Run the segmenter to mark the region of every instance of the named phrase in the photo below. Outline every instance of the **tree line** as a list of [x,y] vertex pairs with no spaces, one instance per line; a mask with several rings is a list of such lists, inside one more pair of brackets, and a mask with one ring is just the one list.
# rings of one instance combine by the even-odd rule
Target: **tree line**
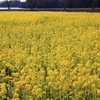
[[23,4],[22,6],[27,8],[31,8],[32,11],[34,7],[35,8],[65,8],[63,9],[68,8],[89,8],[87,7],[95,9],[93,8],[98,7],[100,6],[100,0],[28,0],[24,3]]
[[8,0],[10,1],[4,1],[0,3],[0,7],[8,7],[9,10],[10,8],[11,7],[21,7],[22,4],[23,3],[17,0],[11,1],[13,0]]
[[[100,7],[100,0],[26,0],[26,2],[21,3],[20,7],[26,8],[30,8],[32,10],[35,8],[64,8],[64,10],[67,8],[93,8],[94,9],[96,7]],[[10,4],[12,0],[6,0],[5,2],[7,3],[8,7],[9,10],[10,8]]]

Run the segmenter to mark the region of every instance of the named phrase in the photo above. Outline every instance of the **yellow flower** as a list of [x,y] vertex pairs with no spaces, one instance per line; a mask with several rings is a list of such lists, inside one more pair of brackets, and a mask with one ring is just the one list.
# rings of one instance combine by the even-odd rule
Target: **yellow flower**
[[24,88],[24,86],[26,83],[26,81],[19,81],[15,83],[17,88]]
[[63,85],[63,89],[66,90],[70,89],[69,88],[69,87],[68,83],[64,83]]
[[42,84],[38,84],[38,85],[41,89],[42,85]]
[[[53,97],[54,100],[65,99],[69,99],[73,100],[80,99],[78,100],[89,98],[92,100],[99,100],[100,92],[99,86],[100,84],[100,46],[100,30],[99,26],[100,18],[100,14],[96,13],[90,14],[92,13],[78,13],[74,12],[70,13],[66,12],[67,13],[57,12],[58,13],[52,12],[32,12],[26,13],[28,12],[23,12],[23,18],[20,12],[0,12],[0,40],[1,38],[0,45],[0,99],[3,100],[8,99],[15,100],[20,100],[20,98],[25,99],[33,100],[46,99],[48,98],[49,100]],[[7,97],[6,94],[13,97],[11,98]]]
[[34,94],[38,94],[38,87],[35,85],[32,90],[33,95]]
[[20,100],[20,98],[14,98],[14,100]]
[[28,96],[29,98],[29,100],[33,100],[32,96]]
[[48,73],[49,75],[53,75],[53,71],[50,69],[49,68]]
[[45,91],[48,87],[49,86],[44,86]]
[[6,84],[4,83],[2,84],[0,84],[0,93],[1,95],[6,94],[7,90],[6,89]]
[[2,97],[4,93],[2,92],[0,92],[0,97]]
[[97,89],[97,92],[100,96],[100,89]]
[[18,98],[19,97],[18,93],[14,93],[13,96],[13,98]]
[[51,86],[52,84],[52,82],[50,82],[49,81],[48,86]]
[[12,73],[13,76],[18,77],[20,76],[20,73]]
[[1,74],[5,74],[5,70],[1,70]]
[[51,68],[55,68],[55,64],[53,62],[51,65]]
[[54,70],[54,75],[56,75],[57,77],[58,73],[59,73],[57,69]]
[[25,89],[30,90],[31,90],[31,85],[30,84],[26,84],[25,87]]
[[78,81],[74,81],[73,84],[74,88],[76,88],[78,83],[76,82]]
[[65,80],[65,75],[62,75],[60,79],[61,82],[64,82]]
[[81,92],[78,92],[78,96],[81,97],[82,97],[83,93],[83,91],[79,91]]
[[90,85],[93,87],[91,88],[96,88],[96,85],[94,84]]

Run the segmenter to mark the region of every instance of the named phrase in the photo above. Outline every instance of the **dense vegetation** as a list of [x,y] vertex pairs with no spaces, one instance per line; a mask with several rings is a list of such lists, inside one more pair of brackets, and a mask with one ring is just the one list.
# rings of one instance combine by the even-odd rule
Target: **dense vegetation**
[[36,8],[34,7],[39,8],[61,8],[59,7],[66,8],[66,7],[73,8],[88,8],[88,7],[92,8],[96,7],[100,7],[100,0],[25,0],[27,1],[22,3],[18,0],[19,1],[15,0],[14,1],[12,0],[8,0],[6,1],[1,4],[0,5],[1,6],[17,6],[27,8]]
[[[9,6],[12,7],[21,7],[22,5],[23,4],[19,1],[15,0],[11,2],[9,2]],[[0,7],[8,7],[7,1],[3,1],[5,2],[0,2]]]
[[51,12],[1,12],[0,15],[0,73],[0,100],[100,100],[100,13],[75,13],[55,12],[57,13]]
[[81,8],[92,7],[92,6],[96,7],[100,7],[100,0],[26,0],[27,2],[26,1],[26,6],[30,6],[30,8],[32,4],[33,7],[40,7],[47,8],[51,8],[52,7],[53,8],[57,8],[61,7],[65,8],[63,7],[77,8],[75,7]]

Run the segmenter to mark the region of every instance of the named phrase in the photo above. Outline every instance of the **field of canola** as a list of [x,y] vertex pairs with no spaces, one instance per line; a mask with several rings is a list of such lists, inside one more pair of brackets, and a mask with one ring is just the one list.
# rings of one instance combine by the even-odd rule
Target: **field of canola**
[[0,12],[0,100],[100,100],[100,13],[89,13],[81,12],[77,13],[73,12],[67,13],[69,12]]

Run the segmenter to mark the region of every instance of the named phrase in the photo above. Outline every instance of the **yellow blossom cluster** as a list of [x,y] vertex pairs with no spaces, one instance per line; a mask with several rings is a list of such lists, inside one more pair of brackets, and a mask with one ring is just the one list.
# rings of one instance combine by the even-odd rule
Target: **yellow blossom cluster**
[[70,12],[12,12],[14,11],[9,12],[5,12],[1,11],[0,14],[0,100],[100,100],[100,13]]

